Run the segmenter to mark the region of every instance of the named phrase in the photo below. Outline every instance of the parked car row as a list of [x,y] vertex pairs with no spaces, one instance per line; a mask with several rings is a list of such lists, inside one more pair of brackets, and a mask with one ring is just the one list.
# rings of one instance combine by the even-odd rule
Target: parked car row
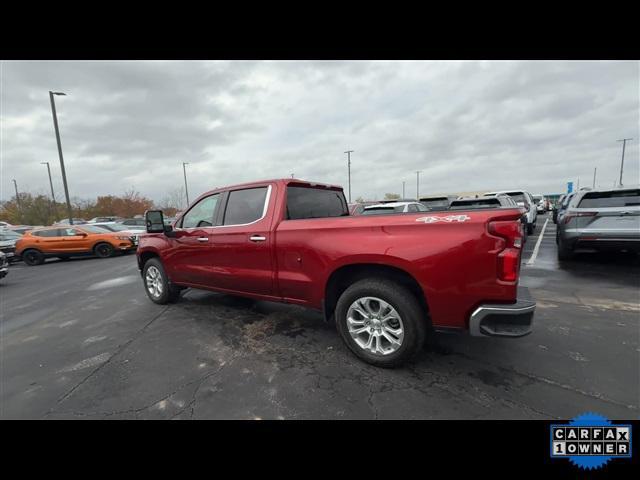
[[[526,234],[532,234],[536,227],[538,210],[535,198],[529,192],[522,190],[507,190],[503,191],[488,192],[479,197],[436,196],[432,197],[421,197],[420,201],[410,200],[399,201],[371,202],[356,204],[350,204],[350,215],[369,215],[403,213],[426,211],[441,211],[467,209],[498,208],[506,208],[519,207],[522,212],[522,221]],[[546,200],[541,194],[538,203],[545,205]]]

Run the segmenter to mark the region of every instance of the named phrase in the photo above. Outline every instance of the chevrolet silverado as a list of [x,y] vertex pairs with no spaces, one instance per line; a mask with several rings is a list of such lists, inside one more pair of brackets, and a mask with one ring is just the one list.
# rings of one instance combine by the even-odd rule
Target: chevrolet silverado
[[292,179],[278,179],[217,188],[202,195],[170,225],[165,225],[161,211],[146,211],[147,233],[140,235],[137,258],[145,290],[151,301],[160,304],[177,301],[184,288],[203,289],[265,300],[301,305],[322,311],[326,321],[334,322],[341,337],[352,352],[366,362],[383,367],[396,367],[412,357],[435,330],[466,331],[473,335],[515,337],[530,334],[535,304],[524,288],[518,286],[522,242],[521,211],[516,207],[362,216],[351,216],[341,187]]

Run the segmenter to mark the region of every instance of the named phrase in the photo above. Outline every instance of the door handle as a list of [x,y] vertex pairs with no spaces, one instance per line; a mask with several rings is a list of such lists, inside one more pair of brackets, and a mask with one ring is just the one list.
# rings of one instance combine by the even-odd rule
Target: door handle
[[209,238],[207,237],[198,237],[197,240],[199,242],[203,242],[201,243],[208,242]]
[[256,242],[261,242],[266,240],[266,237],[259,235],[252,235],[250,238],[251,241]]

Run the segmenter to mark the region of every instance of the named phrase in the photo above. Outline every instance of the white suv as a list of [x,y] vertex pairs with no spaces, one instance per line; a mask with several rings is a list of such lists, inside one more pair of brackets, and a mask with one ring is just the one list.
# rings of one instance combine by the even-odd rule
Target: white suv
[[501,194],[505,194],[513,198],[519,206],[524,208],[525,210],[527,234],[531,235],[535,230],[537,219],[537,210],[536,205],[532,196],[529,192],[518,190],[504,190],[506,191],[491,192],[485,193],[484,196],[495,196]]

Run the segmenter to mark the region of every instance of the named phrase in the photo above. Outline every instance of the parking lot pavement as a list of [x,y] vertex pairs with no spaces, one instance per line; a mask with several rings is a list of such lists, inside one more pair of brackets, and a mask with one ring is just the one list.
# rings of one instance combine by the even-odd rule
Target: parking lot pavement
[[640,273],[638,257],[586,255],[560,265],[555,258],[555,225],[549,220],[534,261],[530,261],[546,217],[540,216],[535,236],[531,235],[524,249],[521,284],[528,286],[538,303],[533,334],[520,339],[475,338],[464,335],[439,335],[439,339],[453,351],[446,355],[425,350],[410,365],[393,371],[367,366],[349,353],[332,327],[323,323],[319,313],[293,306],[258,302],[214,293],[187,290],[179,303],[168,306],[153,305],[145,296],[133,254],[104,260],[88,258],[64,262],[50,261],[40,267],[12,266],[9,276],[0,281],[1,367],[0,418],[84,418],[387,419],[398,418],[471,419],[569,418],[590,410],[614,419],[638,418],[640,355]]

